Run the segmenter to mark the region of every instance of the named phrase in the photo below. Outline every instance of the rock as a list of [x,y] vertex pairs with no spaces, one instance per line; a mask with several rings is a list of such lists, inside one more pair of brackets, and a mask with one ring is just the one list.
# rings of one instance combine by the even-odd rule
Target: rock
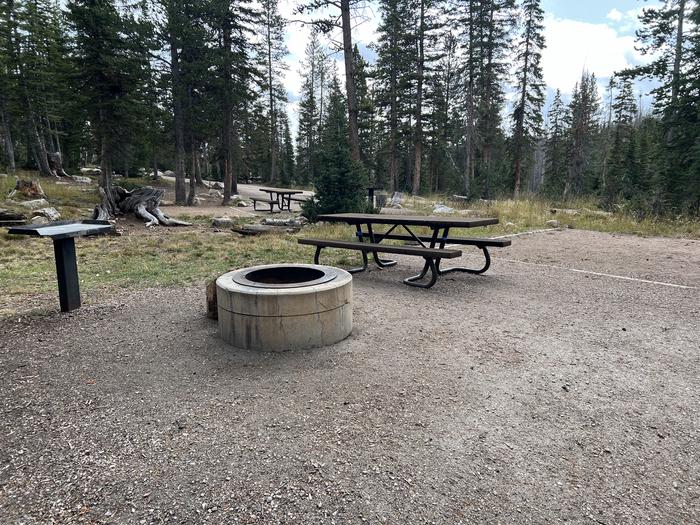
[[303,226],[307,221],[304,217],[298,217],[300,218],[281,219],[271,218],[267,218],[262,221],[262,224],[272,226],[289,226],[299,228]]
[[60,219],[60,214],[55,208],[51,207],[45,207],[47,208],[38,209],[33,212],[33,216],[42,216],[46,218],[50,221],[56,221]]
[[394,194],[393,194],[389,205],[390,207],[399,209],[401,208],[401,204],[400,204],[403,197],[403,193],[399,192],[394,192]]
[[210,185],[210,187],[213,189],[224,190],[224,184],[221,182],[215,182]]
[[98,176],[102,173],[101,172],[100,168],[94,167],[84,167],[80,169],[81,174],[86,175]]
[[223,198],[223,194],[217,189],[210,189],[207,193],[208,196],[218,198]]
[[91,184],[94,182],[91,178],[83,176],[74,176],[73,179],[76,183],[83,184]]
[[235,203],[236,208],[237,207],[248,207],[252,206],[248,202],[241,200],[240,200]]
[[174,177],[177,175],[171,170],[167,170],[161,175],[165,176],[170,177]]
[[244,235],[257,235],[271,233],[280,233],[284,232],[289,233],[296,233],[300,228],[290,228],[283,226],[278,226],[259,224],[247,224],[249,225],[234,226],[233,231]]
[[596,216],[601,217],[612,217],[614,213],[600,210],[598,210],[584,209],[585,213],[587,214]]
[[202,202],[201,198],[197,197],[194,197],[192,205],[195,206],[197,206],[201,204]]
[[547,220],[545,224],[550,227],[553,228],[559,228],[560,224],[558,220]]
[[399,208],[387,207],[382,207],[380,210],[380,214],[389,215],[416,215],[419,213],[414,210],[403,210]]
[[514,223],[510,222],[506,222],[504,226],[507,228],[514,228],[517,226]]
[[21,207],[22,206],[33,210],[49,206],[49,202],[45,199],[41,198],[43,199],[38,199],[20,202]]
[[433,213],[452,213],[455,211],[454,208],[452,208],[440,203],[434,205],[433,209]]
[[234,221],[230,218],[228,217],[216,217],[212,219],[212,225],[213,227],[224,228],[230,228],[234,225]]
[[1,173],[0,174],[0,178],[7,178],[8,176],[7,174]]
[[579,214],[579,210],[575,209],[568,209],[550,208],[550,213],[554,214],[561,213],[571,215],[577,215]]
[[33,224],[48,224],[50,221],[45,217],[41,216],[37,216],[32,218],[30,222]]

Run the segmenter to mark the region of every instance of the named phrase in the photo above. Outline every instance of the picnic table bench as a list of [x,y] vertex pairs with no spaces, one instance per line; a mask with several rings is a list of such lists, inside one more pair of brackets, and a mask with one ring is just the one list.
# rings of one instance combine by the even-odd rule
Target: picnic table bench
[[[318,216],[318,220],[332,222],[344,222],[355,226],[357,241],[347,241],[303,238],[298,240],[300,244],[316,246],[314,261],[317,265],[323,248],[337,248],[360,251],[362,255],[363,264],[360,268],[349,269],[351,273],[365,271],[368,266],[368,253],[372,253],[374,260],[378,267],[383,268],[395,265],[396,261],[380,259],[378,253],[390,253],[422,257],[425,261],[422,271],[417,275],[404,279],[404,283],[411,286],[430,288],[436,283],[439,276],[450,272],[483,273],[489,268],[491,260],[488,248],[510,246],[511,240],[504,239],[450,237],[449,232],[450,228],[468,228],[498,224],[498,218],[473,218],[360,214],[330,214]],[[447,245],[471,245],[481,249],[485,258],[484,267],[476,269],[460,267],[440,268],[441,260],[460,257],[463,253],[460,249],[446,248]],[[415,246],[401,245],[381,244],[385,240],[395,240],[412,241]],[[411,227],[429,227],[432,231],[431,235],[414,234]],[[386,232],[376,232],[372,229],[374,225],[385,225],[390,227]],[[430,280],[426,283],[421,282],[426,276],[430,270]],[[393,233],[398,228],[402,228],[406,233]]]
[[257,210],[257,203],[264,203],[268,205],[270,213],[275,213],[274,208],[276,205],[279,213],[286,209],[291,212],[291,205],[292,195],[303,194],[303,191],[283,188],[259,188],[259,190],[268,194],[269,198],[252,198],[254,210]]
[[75,237],[101,235],[113,230],[113,226],[107,221],[89,220],[81,221],[57,221],[42,225],[25,225],[8,228],[8,233],[12,234],[38,236],[51,238],[53,242],[59,292],[59,299],[61,311],[66,312],[79,308],[81,303],[75,246]]

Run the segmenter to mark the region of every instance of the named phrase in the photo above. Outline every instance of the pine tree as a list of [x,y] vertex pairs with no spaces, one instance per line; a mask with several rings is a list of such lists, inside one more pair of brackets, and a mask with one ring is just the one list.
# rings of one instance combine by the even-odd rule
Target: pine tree
[[[411,85],[413,59],[404,51],[411,46],[412,40],[409,23],[411,19],[411,7],[408,0],[382,0],[379,5],[383,21],[379,24],[376,51],[378,56],[373,77],[378,87],[377,96],[377,107],[382,120],[381,124],[386,137],[380,155],[385,158],[387,176],[390,190],[395,192],[401,188],[401,179],[407,178],[399,176],[400,153],[402,138],[402,124],[409,119],[413,108]],[[385,178],[380,176],[380,181]]]
[[356,90],[358,102],[358,120],[361,157],[362,162],[373,181],[376,168],[375,159],[376,122],[375,112],[376,114],[375,103],[367,81],[370,67],[368,63],[362,56],[356,45],[353,52]]
[[302,78],[302,82],[299,105],[296,171],[297,181],[303,184],[307,184],[315,179],[316,153],[317,149],[320,124],[319,112],[319,98],[323,98],[319,91],[319,85],[322,89],[323,84],[320,80],[319,65],[319,58],[324,55],[319,40],[317,32],[313,31],[305,49],[305,57],[302,62],[300,71]]
[[90,118],[90,124],[98,147],[101,164],[100,188],[104,194],[105,211],[111,215],[117,213],[112,190],[112,167],[131,136],[138,136],[141,116],[144,112],[141,95],[145,79],[147,48],[137,22],[130,13],[120,13],[111,0],[71,0],[68,4],[70,22],[75,33],[74,42],[75,48],[74,53],[76,69],[81,72],[78,87]]
[[524,23],[517,56],[520,69],[517,71],[519,98],[512,115],[514,126],[513,134],[515,167],[514,172],[514,194],[516,199],[520,192],[522,164],[528,150],[533,140],[541,136],[542,132],[542,107],[544,103],[544,91],[545,87],[541,65],[541,52],[545,45],[543,33],[544,29],[543,21],[544,14],[540,4],[540,0],[522,0],[522,12]]
[[326,213],[366,211],[365,195],[366,177],[361,164],[353,160],[348,139],[347,109],[337,76],[334,76],[331,83],[327,109],[320,140],[320,148],[318,154],[318,171],[314,182],[316,198],[304,204],[304,215],[312,221],[320,214]]
[[566,123],[569,119],[566,107],[562,101],[560,90],[557,90],[547,116],[548,125],[547,134],[545,168],[543,188],[546,193],[556,197],[563,195],[567,174],[567,134]]
[[279,115],[279,118],[282,129],[281,157],[280,174],[280,182],[284,185],[288,185],[296,180],[295,157],[293,144],[290,130],[288,117],[286,111],[282,111]]
[[478,191],[486,197],[492,195],[495,179],[501,167],[501,160],[506,156],[497,154],[504,143],[501,127],[501,109],[504,103],[504,82],[508,73],[508,52],[512,36],[514,13],[514,0],[476,0],[462,5],[458,20],[462,31],[459,37],[463,53],[462,74],[463,78],[462,105],[465,118],[464,141],[465,146],[464,179],[464,190],[467,195],[473,193],[472,182],[477,181],[479,185]]
[[267,92],[270,133],[269,156],[270,160],[269,174],[268,178],[272,183],[278,178],[278,150],[279,146],[278,137],[278,106],[286,101],[286,94],[280,82],[280,75],[285,66],[282,60],[287,53],[286,46],[284,42],[285,22],[279,13],[278,6],[278,0],[261,0],[263,18],[265,79],[262,87]]
[[579,83],[575,86],[569,106],[570,123],[568,165],[568,176],[564,190],[564,198],[582,194],[586,188],[586,180],[591,177],[593,169],[594,142],[598,131],[599,98],[597,88],[597,82],[594,74],[584,72]]

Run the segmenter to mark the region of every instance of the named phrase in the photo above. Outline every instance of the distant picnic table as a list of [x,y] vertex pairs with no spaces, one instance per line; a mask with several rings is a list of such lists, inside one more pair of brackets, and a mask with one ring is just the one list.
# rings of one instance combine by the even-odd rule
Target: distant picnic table
[[252,198],[254,210],[257,210],[257,202],[268,204],[270,213],[274,213],[274,207],[276,206],[279,212],[284,211],[285,209],[291,212],[291,200],[301,200],[299,199],[293,199],[291,195],[303,194],[303,191],[284,188],[259,188],[259,191],[267,193],[269,197],[265,199],[257,198]]
[[[505,247],[511,244],[510,239],[468,238],[450,236],[450,228],[471,228],[492,225],[499,223],[498,218],[476,218],[429,216],[342,213],[322,215],[318,216],[318,221],[339,222],[355,226],[357,241],[347,241],[327,239],[298,239],[299,244],[316,246],[314,261],[318,265],[322,248],[337,248],[361,251],[363,262],[362,267],[350,269],[351,273],[365,271],[368,266],[367,253],[372,253],[375,263],[381,268],[395,265],[397,261],[380,259],[378,253],[392,253],[422,257],[425,261],[422,271],[417,275],[404,279],[404,284],[424,288],[430,288],[435,284],[439,276],[452,272],[464,272],[478,274],[485,272],[490,266],[489,247]],[[445,247],[448,245],[472,245],[481,249],[485,258],[484,267],[477,269],[458,267],[444,269],[440,268],[441,260],[455,258],[462,256],[462,250]],[[415,242],[414,246],[382,244],[383,240],[400,240]],[[431,229],[431,235],[416,234],[412,229],[416,227],[427,227]],[[389,226],[388,230],[380,232],[373,231],[376,225]],[[421,282],[430,270],[430,279],[427,283]]]

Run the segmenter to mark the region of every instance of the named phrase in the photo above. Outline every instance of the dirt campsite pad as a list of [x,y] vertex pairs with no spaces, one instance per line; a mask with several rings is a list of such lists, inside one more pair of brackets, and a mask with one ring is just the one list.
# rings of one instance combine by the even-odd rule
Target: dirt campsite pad
[[252,353],[225,346],[217,336],[216,324],[205,318],[203,288],[149,290],[108,296],[74,313],[0,320],[0,523],[478,523],[699,523],[700,515],[700,242],[567,231],[521,236],[509,248],[495,252],[492,269],[484,276],[448,275],[429,291],[404,287],[399,280],[416,272],[414,258],[399,259],[398,267],[355,277],[355,328],[351,338],[331,347],[291,353]]

